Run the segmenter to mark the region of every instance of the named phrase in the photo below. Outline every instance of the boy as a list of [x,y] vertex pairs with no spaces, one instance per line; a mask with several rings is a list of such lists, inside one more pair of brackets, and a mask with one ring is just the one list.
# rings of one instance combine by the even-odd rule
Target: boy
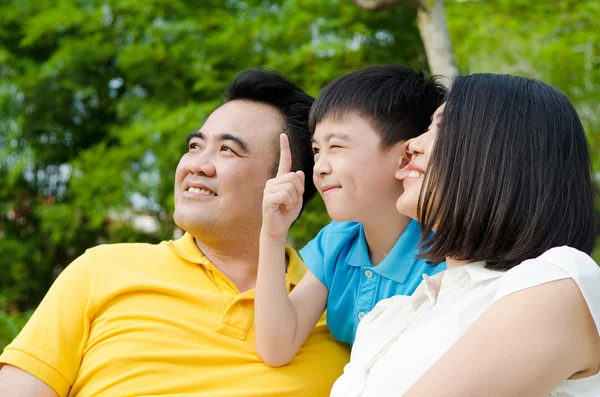
[[430,275],[445,269],[444,265],[430,266],[423,260],[417,259],[420,228],[418,224],[396,211],[396,201],[403,191],[402,182],[395,178],[403,164],[404,142],[425,132],[434,111],[443,102],[446,92],[443,86],[405,67],[389,65],[369,67],[349,74],[334,81],[324,88],[313,104],[309,120],[315,158],[313,181],[324,201],[332,223],[324,228],[301,252],[309,270],[289,296],[285,284],[285,244],[289,228],[300,212],[305,177],[301,171],[290,172],[291,160],[287,138],[282,134],[280,141],[281,152],[278,175],[267,182],[263,200],[263,216],[255,304],[256,350],[265,363],[272,366],[284,365],[292,359],[326,309],[328,325],[334,337],[351,345],[359,322],[380,300],[396,295],[411,295],[421,281],[423,273]]

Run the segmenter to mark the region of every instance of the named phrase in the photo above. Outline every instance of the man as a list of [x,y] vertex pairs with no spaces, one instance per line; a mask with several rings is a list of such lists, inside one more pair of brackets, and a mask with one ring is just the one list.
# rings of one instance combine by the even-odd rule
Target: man
[[[0,359],[0,392],[2,397],[41,396],[177,396],[326,396],[348,360],[348,350],[333,340],[324,323],[319,323],[295,359],[285,367],[271,368],[262,363],[254,348],[253,306],[258,257],[262,197],[265,183],[277,170],[279,155],[279,136],[283,131],[289,138],[292,156],[292,169],[311,173],[313,164],[307,118],[313,99],[281,76],[266,71],[251,69],[241,73],[228,89],[225,103],[211,114],[201,129],[188,136],[188,150],[182,157],[175,173],[175,223],[187,232],[182,238],[157,245],[141,244],[104,245],[89,250],[65,269],[56,281],[22,332],[5,350]],[[287,291],[301,279],[304,268],[297,254],[288,248]],[[308,183],[304,197],[304,203],[315,193],[314,187]]]

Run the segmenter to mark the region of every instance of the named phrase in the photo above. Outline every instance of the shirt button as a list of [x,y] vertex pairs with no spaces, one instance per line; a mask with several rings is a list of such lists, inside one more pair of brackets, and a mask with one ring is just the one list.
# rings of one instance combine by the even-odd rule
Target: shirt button
[[366,313],[364,312],[359,312],[358,315],[358,319],[361,320],[363,319]]
[[366,269],[365,274],[367,278],[372,278],[373,276],[373,272],[369,270],[367,270]]
[[460,275],[457,273],[451,275],[451,280],[455,282],[458,282],[460,279]]

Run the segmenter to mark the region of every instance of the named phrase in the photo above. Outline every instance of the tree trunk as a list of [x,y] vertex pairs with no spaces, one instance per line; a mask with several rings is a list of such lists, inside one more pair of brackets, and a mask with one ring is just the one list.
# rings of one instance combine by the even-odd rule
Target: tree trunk
[[443,0],[354,0],[357,5],[362,8],[369,11],[376,11],[394,6],[404,1],[416,6],[418,10],[418,26],[424,45],[430,70],[432,74],[443,76],[445,85],[450,85],[458,72],[449,34],[446,21],[444,4]]
[[450,85],[458,72],[446,21],[444,4],[443,0],[422,0],[421,5],[418,10],[418,25],[421,37],[423,41],[430,70],[432,74],[443,76],[446,84]]

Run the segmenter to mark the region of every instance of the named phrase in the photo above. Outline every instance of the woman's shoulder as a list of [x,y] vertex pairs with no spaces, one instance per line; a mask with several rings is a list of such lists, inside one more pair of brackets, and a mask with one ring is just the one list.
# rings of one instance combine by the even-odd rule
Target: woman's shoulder
[[[497,302],[501,299],[519,292],[525,292],[512,299],[513,304],[520,306],[524,310],[534,310],[533,306],[552,308],[572,313],[580,312],[584,318],[590,314],[597,331],[600,332],[600,268],[590,256],[574,248],[564,246],[550,249],[538,257],[525,261],[511,269],[499,278],[497,288],[493,302]],[[553,320],[558,326],[558,322],[565,321],[567,316],[557,316]],[[536,300],[535,306],[530,300]]]
[[598,305],[600,311],[600,288],[596,288],[600,283],[600,268],[590,256],[572,247],[563,246],[553,248],[548,250],[536,258],[527,260],[512,268],[500,277],[498,290],[496,294],[496,301],[502,297],[515,292],[547,283],[564,279],[573,279],[588,302]]

